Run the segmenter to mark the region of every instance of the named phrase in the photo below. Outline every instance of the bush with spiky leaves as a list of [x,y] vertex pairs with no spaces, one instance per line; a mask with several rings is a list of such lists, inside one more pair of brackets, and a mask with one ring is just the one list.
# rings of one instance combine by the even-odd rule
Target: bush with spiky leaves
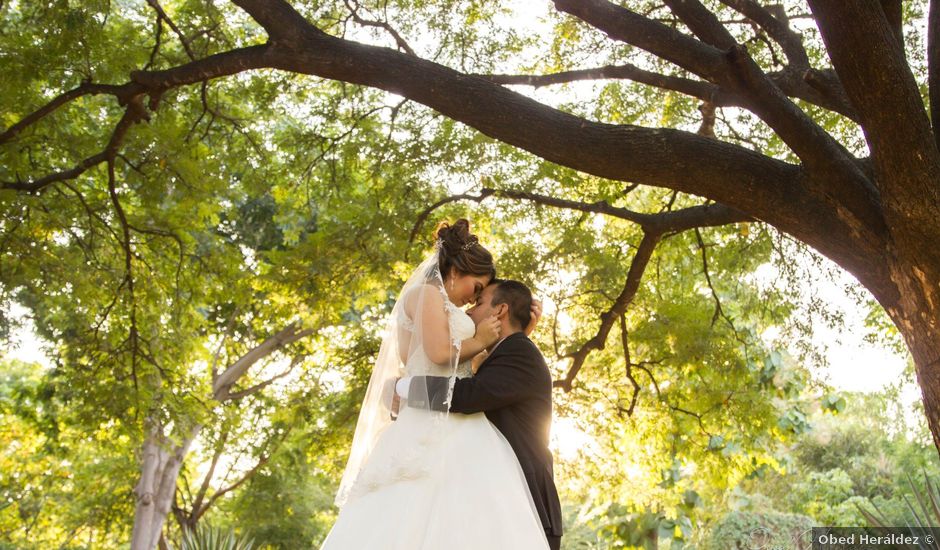
[[[918,548],[940,550],[940,542],[935,538],[926,538],[922,535],[934,532],[940,525],[940,486],[924,472],[925,488],[922,494],[911,477],[908,475],[908,483],[917,503],[917,509],[906,495],[903,496],[909,515],[906,522],[906,526],[914,535],[920,535],[919,539]],[[873,510],[869,510],[859,505],[859,510],[872,527],[890,527],[899,525],[897,520],[893,520],[873,503]]]
[[254,542],[250,539],[242,538],[235,535],[234,531],[214,527],[208,524],[198,524],[194,530],[185,530],[178,550],[253,550]]

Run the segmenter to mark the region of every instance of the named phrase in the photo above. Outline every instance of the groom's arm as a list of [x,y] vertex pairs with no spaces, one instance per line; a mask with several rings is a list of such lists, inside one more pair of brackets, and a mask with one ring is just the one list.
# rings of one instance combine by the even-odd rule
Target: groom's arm
[[512,405],[529,398],[538,386],[533,366],[524,354],[506,353],[490,359],[472,378],[460,379],[456,381],[450,407],[450,411],[468,414],[493,410]]
[[[501,354],[497,357],[491,358],[473,378],[456,379],[449,411],[469,414],[498,409],[527,399],[532,391],[538,387],[535,377],[535,371],[523,355],[517,354]],[[447,393],[448,377],[418,376],[411,380],[408,402],[409,406],[445,411],[444,401]],[[411,396],[421,396],[414,401]],[[426,395],[428,400],[422,399]]]

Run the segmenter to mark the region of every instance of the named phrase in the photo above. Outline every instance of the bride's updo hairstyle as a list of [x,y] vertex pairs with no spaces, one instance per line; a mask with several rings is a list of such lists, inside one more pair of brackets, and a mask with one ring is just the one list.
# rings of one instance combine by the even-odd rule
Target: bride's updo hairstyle
[[452,267],[460,274],[468,275],[487,275],[494,279],[496,275],[492,254],[480,244],[476,236],[470,233],[469,221],[465,219],[459,219],[452,225],[442,221],[436,230],[437,244],[440,250],[439,257],[439,267],[442,279],[446,280]]

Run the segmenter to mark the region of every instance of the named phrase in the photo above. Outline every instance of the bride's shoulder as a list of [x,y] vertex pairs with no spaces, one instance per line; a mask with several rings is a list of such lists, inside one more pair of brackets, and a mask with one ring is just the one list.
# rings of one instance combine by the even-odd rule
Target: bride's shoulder
[[404,298],[409,299],[425,298],[430,297],[442,298],[444,294],[443,290],[440,286],[429,283],[422,283],[414,286],[407,291],[406,292]]
[[443,289],[438,286],[428,283],[416,285],[407,291],[403,297],[404,309],[411,314],[420,302],[424,308],[430,305],[436,306],[440,306],[445,299]]

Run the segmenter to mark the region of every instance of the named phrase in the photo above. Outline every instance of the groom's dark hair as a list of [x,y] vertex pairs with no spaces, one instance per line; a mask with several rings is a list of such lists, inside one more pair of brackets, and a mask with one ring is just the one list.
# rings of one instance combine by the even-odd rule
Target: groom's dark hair
[[493,293],[491,300],[491,305],[507,304],[509,308],[510,318],[514,324],[517,324],[520,329],[525,329],[531,320],[532,293],[526,285],[518,281],[505,279],[493,279],[492,284],[497,285]]

